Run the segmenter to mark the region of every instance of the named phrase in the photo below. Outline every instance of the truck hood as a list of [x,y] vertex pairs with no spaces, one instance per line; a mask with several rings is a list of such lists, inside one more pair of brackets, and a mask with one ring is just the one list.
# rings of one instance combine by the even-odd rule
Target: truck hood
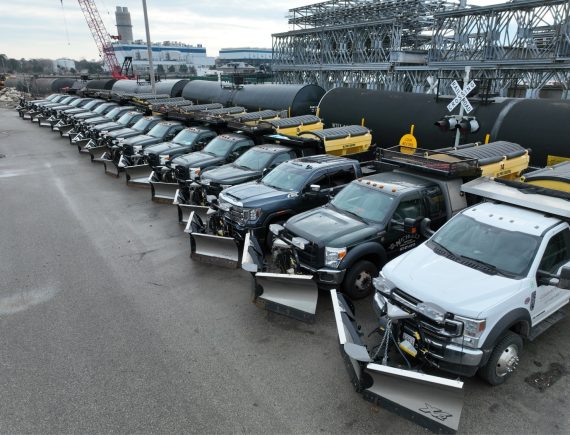
[[286,226],[287,230],[293,233],[321,246],[340,247],[349,246],[357,242],[364,240],[377,233],[378,229],[349,215],[337,211],[327,206],[323,206],[294,216],[287,221]]
[[279,201],[293,194],[296,195],[296,192],[291,192],[281,191],[257,182],[250,182],[228,188],[219,195],[230,198],[230,202],[240,201],[244,207],[255,207],[258,205],[265,205],[271,200]]
[[172,142],[162,142],[150,146],[145,149],[145,154],[154,153],[152,154],[162,155],[171,153],[190,152],[194,146],[190,145],[184,145]]
[[210,180],[213,182],[221,184],[239,184],[247,181],[251,181],[261,177],[261,172],[239,167],[231,163],[207,171],[201,178]]
[[88,112],[80,113],[74,115],[74,119],[77,120],[89,119],[90,118],[99,117],[100,115],[96,113],[89,111]]
[[218,157],[202,152],[195,152],[193,153],[184,155],[177,158],[173,160],[173,164],[176,164],[177,166],[181,166],[190,168],[211,166],[223,161],[225,159],[222,157]]
[[88,109],[82,108],[74,108],[72,109],[68,109],[63,111],[63,113],[67,115],[71,115],[75,114],[84,113],[88,111]]
[[95,117],[88,119],[85,123],[90,125],[99,124],[107,122],[114,122],[109,118],[108,118],[105,116],[98,116],[96,117]]
[[162,139],[156,138],[152,136],[141,134],[126,140],[122,143],[125,145],[137,145],[141,146],[153,144],[158,142]]
[[126,137],[130,137],[138,135],[142,134],[141,133],[140,131],[130,128],[123,128],[109,133],[109,136],[113,138]]
[[489,275],[456,262],[435,253],[424,244],[386,264],[382,270],[385,277],[401,290],[417,299],[434,303],[451,313],[474,318],[484,318],[486,311],[508,299],[518,292],[523,284],[524,280],[517,280],[495,275]]
[[106,130],[109,129],[115,129],[124,127],[124,125],[116,123],[116,122],[109,121],[98,125],[94,127],[95,130],[100,131]]

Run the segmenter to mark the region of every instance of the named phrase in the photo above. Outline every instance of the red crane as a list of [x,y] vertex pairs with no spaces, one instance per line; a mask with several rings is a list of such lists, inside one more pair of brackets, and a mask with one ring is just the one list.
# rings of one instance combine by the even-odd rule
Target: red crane
[[97,45],[100,55],[109,68],[114,79],[126,79],[130,78],[123,72],[126,65],[128,70],[128,58],[126,58],[122,69],[119,65],[111,40],[114,37],[109,34],[101,18],[94,0],[78,0],[80,6],[93,37]]

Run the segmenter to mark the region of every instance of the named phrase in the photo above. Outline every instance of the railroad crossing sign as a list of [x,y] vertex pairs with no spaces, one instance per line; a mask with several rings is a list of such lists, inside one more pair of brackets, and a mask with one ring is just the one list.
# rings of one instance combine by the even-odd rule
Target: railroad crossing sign
[[475,89],[476,85],[474,81],[471,82],[465,86],[463,91],[456,80],[454,80],[451,85],[452,89],[456,95],[456,96],[447,106],[448,111],[451,112],[459,103],[468,115],[473,109],[467,98],[468,94]]

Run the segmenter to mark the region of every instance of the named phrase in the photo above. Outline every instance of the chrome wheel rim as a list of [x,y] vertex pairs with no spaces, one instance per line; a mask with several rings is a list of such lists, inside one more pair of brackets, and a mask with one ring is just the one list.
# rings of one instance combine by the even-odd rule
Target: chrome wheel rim
[[504,349],[496,364],[496,375],[500,377],[504,377],[515,370],[519,362],[518,349],[515,345],[512,344]]
[[372,278],[371,274],[366,271],[362,271],[358,276],[356,280],[355,281],[355,286],[359,291],[363,291],[369,288],[372,282]]

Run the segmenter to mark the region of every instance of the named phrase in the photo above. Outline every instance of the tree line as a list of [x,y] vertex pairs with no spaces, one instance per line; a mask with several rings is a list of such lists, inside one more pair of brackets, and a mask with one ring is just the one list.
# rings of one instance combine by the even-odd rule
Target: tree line
[[22,73],[43,75],[50,74],[65,73],[76,74],[85,71],[90,75],[103,73],[103,66],[102,62],[88,61],[84,59],[79,60],[75,60],[75,68],[67,70],[60,68],[54,71],[54,61],[50,59],[20,59],[10,58],[4,54],[0,54],[0,72],[10,74]]

